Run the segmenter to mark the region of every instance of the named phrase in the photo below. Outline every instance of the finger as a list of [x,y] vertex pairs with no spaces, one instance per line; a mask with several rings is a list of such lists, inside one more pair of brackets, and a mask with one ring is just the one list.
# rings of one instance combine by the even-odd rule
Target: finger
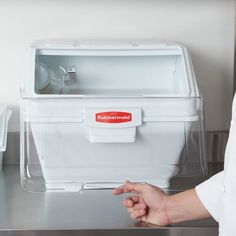
[[146,211],[145,215],[144,215],[139,218],[141,220],[139,221],[146,222],[147,222],[147,213]]
[[134,183],[127,180],[125,183],[125,187],[130,191],[139,193],[143,193],[145,191],[146,185],[144,184]]
[[144,204],[143,204],[139,203],[141,204],[136,204],[132,207],[127,207],[127,211],[130,213],[131,213],[138,210],[146,209],[146,205]]
[[123,204],[126,208],[130,208],[134,206],[135,203],[131,200],[129,199],[125,199],[127,200],[124,200]]
[[113,189],[112,193],[114,194],[112,195],[119,195],[124,193],[124,187],[120,187]]
[[143,217],[146,215],[146,210],[144,209],[138,209],[140,210],[136,210],[134,211],[130,214],[131,218],[135,220]]
[[131,200],[135,203],[137,203],[141,200],[140,196],[131,196],[125,199],[130,200]]
[[132,196],[134,197],[129,197],[124,200],[123,205],[127,208],[135,207],[135,209],[142,208],[147,208],[147,204],[143,201],[143,199],[137,196]]
[[123,203],[125,207],[133,207],[135,203],[138,203],[140,199],[140,197],[138,196],[133,196],[126,198]]
[[113,192],[112,190],[113,195],[119,195],[124,193],[128,193],[132,191],[125,186],[122,186],[114,189],[113,188]]
[[144,199],[140,197],[139,202],[147,207],[147,206],[144,200],[142,200]]

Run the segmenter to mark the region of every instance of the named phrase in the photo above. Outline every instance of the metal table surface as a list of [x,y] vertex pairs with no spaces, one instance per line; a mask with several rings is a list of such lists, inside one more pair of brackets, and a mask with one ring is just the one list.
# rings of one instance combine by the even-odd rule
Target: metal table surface
[[[4,166],[3,170],[0,174],[0,236],[5,235],[15,235],[19,236],[24,235],[81,235],[89,236],[94,235],[158,235],[162,236],[166,235],[170,236],[189,235],[201,235],[214,236],[218,234],[218,230],[217,223],[211,219],[207,220],[194,221],[185,223],[177,224],[166,227],[160,227],[153,225],[141,223],[137,223],[131,220],[124,207],[122,206],[122,202],[125,196],[113,196],[110,190],[90,191],[86,191],[82,194],[76,193],[34,193],[26,192],[21,188],[20,183],[19,166]],[[192,185],[196,184],[192,181]]]

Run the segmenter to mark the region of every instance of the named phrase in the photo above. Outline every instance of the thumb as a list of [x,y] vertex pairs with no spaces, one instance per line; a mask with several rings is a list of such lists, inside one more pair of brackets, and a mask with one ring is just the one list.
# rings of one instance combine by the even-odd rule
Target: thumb
[[124,185],[125,185],[126,188],[130,191],[139,193],[143,193],[145,190],[145,184],[138,183],[134,183],[127,180]]

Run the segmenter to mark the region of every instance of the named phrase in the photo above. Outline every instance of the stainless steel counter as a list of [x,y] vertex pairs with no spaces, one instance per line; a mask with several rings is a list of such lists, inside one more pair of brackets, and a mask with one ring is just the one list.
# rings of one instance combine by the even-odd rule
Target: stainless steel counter
[[[76,193],[31,193],[23,191],[20,185],[19,166],[4,166],[3,170],[0,174],[0,236],[7,235],[15,235],[19,236],[24,235],[83,235],[87,236],[96,235],[155,235],[182,236],[201,235],[214,236],[218,234],[218,230],[216,222],[211,219],[207,220],[195,221],[173,225],[166,227],[159,227],[154,225],[146,224],[136,223],[130,219],[126,211],[122,205],[122,202],[125,196],[118,197],[112,195],[110,190],[92,191],[94,190],[86,191],[82,194]],[[197,183],[197,181],[191,183],[185,180],[183,183],[187,188]]]

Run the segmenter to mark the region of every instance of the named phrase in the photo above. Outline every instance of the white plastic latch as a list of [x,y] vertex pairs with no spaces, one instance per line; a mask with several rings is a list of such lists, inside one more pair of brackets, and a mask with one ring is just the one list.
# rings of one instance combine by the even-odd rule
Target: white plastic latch
[[136,126],[142,125],[142,113],[140,108],[86,108],[84,112],[84,122],[85,126],[88,126],[88,138],[91,143],[120,143],[135,142],[136,132]]

